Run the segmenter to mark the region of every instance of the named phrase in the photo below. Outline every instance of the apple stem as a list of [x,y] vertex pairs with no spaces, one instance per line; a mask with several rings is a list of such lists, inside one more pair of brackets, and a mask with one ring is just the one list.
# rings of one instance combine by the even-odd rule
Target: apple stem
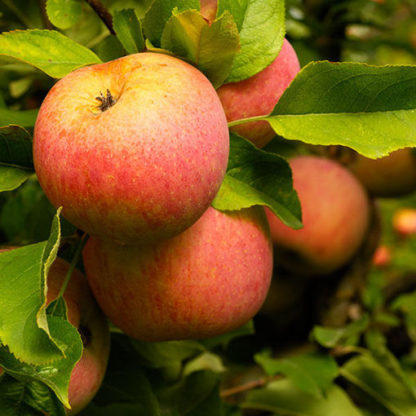
[[249,122],[258,121],[265,121],[270,116],[268,115],[264,115],[260,116],[256,116],[242,119],[238,120],[233,120],[235,121],[228,122],[228,127],[232,127],[237,125],[244,124]]
[[[57,297],[55,300],[62,298],[64,294],[70,280],[72,273],[76,266],[80,257],[83,247],[84,247],[87,240],[88,234],[84,233],[79,241],[74,255],[70,264],[70,266],[67,272],[63,283],[61,287]],[[54,315],[57,303],[58,302],[56,302],[51,312],[52,315]]]
[[116,35],[113,27],[112,18],[111,14],[109,12],[101,2],[100,0],[86,0],[86,1],[92,8],[97,14],[104,23],[112,35]]

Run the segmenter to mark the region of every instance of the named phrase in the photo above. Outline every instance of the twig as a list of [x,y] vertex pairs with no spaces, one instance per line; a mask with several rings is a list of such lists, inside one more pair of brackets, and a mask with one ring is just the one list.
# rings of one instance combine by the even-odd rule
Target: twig
[[108,10],[105,7],[101,2],[100,0],[86,0],[87,4],[88,3],[101,19],[104,23],[110,32],[111,34],[115,35],[115,32],[113,28],[112,17]]
[[272,381],[282,378],[281,374],[276,376],[272,376],[266,377],[246,383],[242,385],[235,386],[227,389],[225,389],[220,392],[220,397],[225,398],[254,389],[254,388],[261,387]]

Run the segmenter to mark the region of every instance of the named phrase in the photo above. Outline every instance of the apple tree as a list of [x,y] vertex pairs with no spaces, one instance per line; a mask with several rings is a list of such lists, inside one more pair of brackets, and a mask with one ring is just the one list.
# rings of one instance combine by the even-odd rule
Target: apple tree
[[415,160],[416,134],[416,10],[412,1],[380,0],[349,1],[302,0],[1,0],[0,15],[0,415],[9,415],[232,416],[295,415],[305,416],[416,415],[416,195]]

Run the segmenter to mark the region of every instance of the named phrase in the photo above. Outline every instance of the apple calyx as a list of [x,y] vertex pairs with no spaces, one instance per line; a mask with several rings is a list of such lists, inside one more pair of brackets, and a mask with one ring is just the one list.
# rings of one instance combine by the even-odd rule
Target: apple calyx
[[96,100],[100,102],[99,106],[97,107],[103,112],[114,105],[116,101],[113,97],[109,89],[106,90],[106,95],[104,95],[100,90],[100,96],[95,97]]

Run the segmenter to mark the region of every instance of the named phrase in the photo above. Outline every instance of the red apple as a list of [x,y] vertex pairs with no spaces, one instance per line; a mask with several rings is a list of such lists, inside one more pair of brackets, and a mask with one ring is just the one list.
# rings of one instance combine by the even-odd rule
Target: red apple
[[[72,416],[78,414],[92,399],[100,387],[106,370],[110,347],[110,334],[107,321],[99,309],[89,289],[87,280],[81,272],[74,270],[69,283],[63,295],[67,305],[68,319],[79,331],[84,345],[82,356],[72,371],[69,386],[69,402],[72,408],[67,413]],[[58,257],[51,267],[47,281],[48,286],[47,299],[48,304],[55,299],[58,294],[70,265]]]
[[242,325],[254,316],[261,306],[268,291],[272,270],[272,248],[267,221],[262,208],[257,207],[236,212],[222,213],[210,207],[196,223],[183,233],[171,239],[145,246],[123,246],[110,241],[91,237],[86,244],[83,255],[86,274],[95,297],[106,315],[129,336],[146,341],[157,341],[206,338],[230,331]]
[[369,224],[369,203],[367,195],[361,184],[348,170],[332,160],[314,156],[298,156],[289,161],[293,174],[294,187],[297,191],[301,203],[304,228],[295,230],[283,224],[270,210],[265,210],[270,224],[272,239],[276,246],[276,254],[278,259],[290,269],[299,272],[311,274],[324,274],[332,272],[346,263],[355,253],[362,243]]
[[148,242],[170,237],[181,232],[195,222],[207,208],[218,190],[224,176],[228,159],[229,135],[225,115],[217,94],[212,85],[199,70],[179,59],[159,53],[138,53],[106,63],[78,69],[56,83],[43,102],[36,122],[34,136],[34,164],[39,181],[48,198],[56,207],[63,206],[63,215],[72,223],[90,234],[132,243]]
[[373,265],[377,268],[381,269],[386,267],[390,265],[392,257],[391,252],[388,246],[387,246],[383,244],[379,245],[374,253],[372,260]]
[[[228,121],[232,121],[271,113],[284,91],[289,85],[300,69],[300,65],[295,50],[285,38],[281,50],[276,59],[267,67],[257,74],[245,80],[222,85],[218,90],[218,94],[223,105]],[[264,147],[276,134],[267,122],[261,121],[259,122],[252,122],[232,127],[231,130],[251,141],[258,147]]]
[[378,159],[370,159],[358,154],[348,168],[356,175],[366,188],[370,194],[376,197],[395,197],[407,194],[416,190],[416,156],[413,149],[407,148],[398,150],[385,157]]

